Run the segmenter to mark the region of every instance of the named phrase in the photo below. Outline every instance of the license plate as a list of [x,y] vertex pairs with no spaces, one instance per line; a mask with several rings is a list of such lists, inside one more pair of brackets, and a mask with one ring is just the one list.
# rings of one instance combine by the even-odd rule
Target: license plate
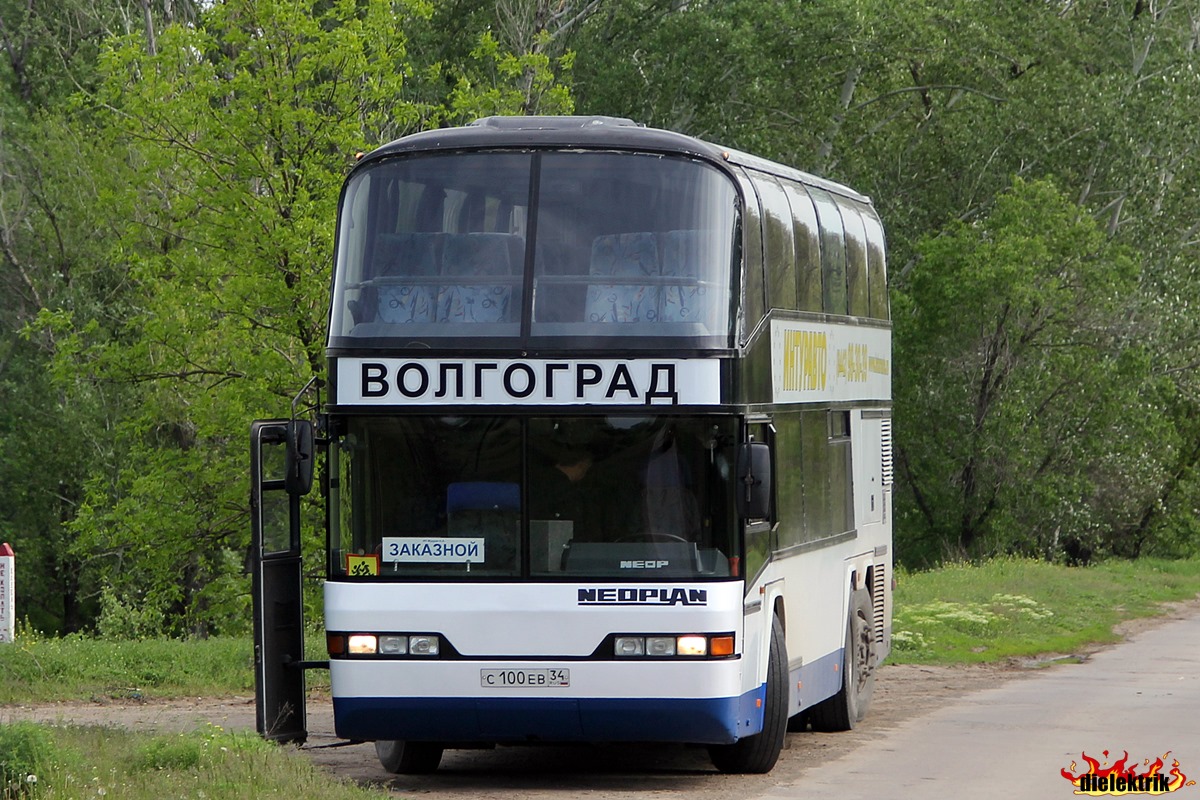
[[570,685],[569,669],[559,668],[546,668],[544,669],[481,669],[481,685],[485,688],[532,688],[565,687]]

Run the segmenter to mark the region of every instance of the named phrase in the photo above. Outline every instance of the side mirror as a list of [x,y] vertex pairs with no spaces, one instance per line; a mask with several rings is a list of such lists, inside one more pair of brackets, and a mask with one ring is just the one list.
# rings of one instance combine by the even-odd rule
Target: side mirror
[[306,495],[311,491],[314,471],[314,435],[312,422],[304,420],[291,419],[288,424],[286,448],[287,468],[284,479],[286,492],[291,495]]
[[760,442],[749,442],[741,445],[738,451],[737,462],[737,478],[739,485],[737,493],[737,512],[742,519],[765,519],[771,516],[771,488],[772,484],[771,463],[771,451],[768,444]]

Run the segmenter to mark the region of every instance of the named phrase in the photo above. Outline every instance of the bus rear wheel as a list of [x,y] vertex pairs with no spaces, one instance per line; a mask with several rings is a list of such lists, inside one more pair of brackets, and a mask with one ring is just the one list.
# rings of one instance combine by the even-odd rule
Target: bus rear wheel
[[808,714],[814,731],[833,732],[852,730],[865,716],[872,699],[875,679],[876,657],[874,634],[872,623],[873,608],[871,594],[861,587],[852,593],[842,666],[842,687],[837,694],[813,707]]
[[393,774],[427,774],[436,771],[443,754],[443,747],[431,743],[413,742],[397,740],[381,740],[375,742],[376,753],[384,769]]
[[765,690],[764,715],[763,727],[760,733],[743,738],[730,745],[713,745],[709,747],[710,757],[716,767],[724,773],[761,774],[769,772],[774,766],[783,747],[787,729],[788,679],[788,662],[784,632],[777,616],[773,621],[769,648],[767,678]]

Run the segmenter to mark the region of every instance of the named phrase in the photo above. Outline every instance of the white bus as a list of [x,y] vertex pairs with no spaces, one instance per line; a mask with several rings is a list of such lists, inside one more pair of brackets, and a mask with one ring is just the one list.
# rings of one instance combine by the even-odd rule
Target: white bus
[[890,330],[882,227],[868,197],[796,170],[688,137],[611,118],[487,118],[462,128],[418,133],[369,152],[350,173],[341,197],[328,343],[328,395],[313,424],[299,418],[254,423],[252,451],[259,730],[275,740],[304,739],[303,668],[300,639],[299,495],[307,491],[316,449],[329,531],[324,613],[336,734],[374,743],[390,772],[432,772],[446,749],[511,743],[651,741],[703,743],[723,772],[766,772],[774,766],[788,729],[849,730],[864,716],[891,634]]

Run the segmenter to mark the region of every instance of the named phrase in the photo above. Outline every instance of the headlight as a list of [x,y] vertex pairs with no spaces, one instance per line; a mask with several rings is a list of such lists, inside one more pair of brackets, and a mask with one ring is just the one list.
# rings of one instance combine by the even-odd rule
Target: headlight
[[646,642],[646,655],[651,656],[672,656],[676,654],[676,639],[673,637],[663,637],[647,637]]
[[618,656],[640,656],[645,654],[645,637],[617,637],[615,644],[615,654]]
[[407,636],[393,635],[381,635],[379,639],[378,653],[382,655],[400,655],[407,654],[409,649],[409,640]]
[[439,637],[435,635],[414,635],[409,637],[409,653],[413,655],[434,656],[439,655]]
[[348,652],[353,655],[372,655],[376,653],[378,649],[378,636],[370,634],[353,634],[348,637]]

